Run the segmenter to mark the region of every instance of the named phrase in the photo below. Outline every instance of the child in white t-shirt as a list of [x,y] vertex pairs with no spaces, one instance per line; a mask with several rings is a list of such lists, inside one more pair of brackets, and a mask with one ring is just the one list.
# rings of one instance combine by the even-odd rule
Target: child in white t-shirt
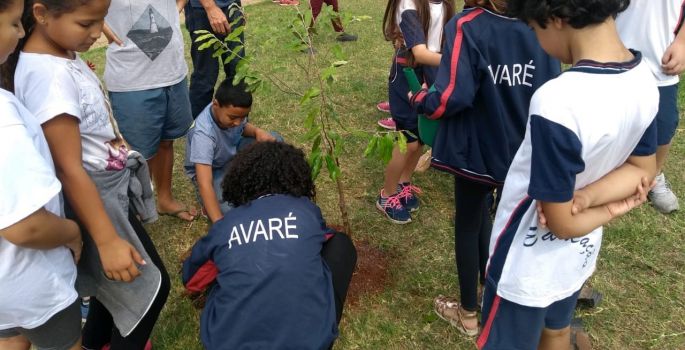
[[[0,184],[0,282],[0,350],[28,349],[31,344],[38,349],[80,349],[80,313],[74,283],[76,279],[76,269],[74,261],[79,259],[81,251],[81,236],[77,223],[63,218],[59,194],[61,185],[55,174],[49,149],[39,124],[27,109],[8,91],[0,89],[0,150],[0,167],[3,171]],[[23,0],[2,0],[0,4],[0,63],[4,63],[24,34],[21,19],[24,6]]]
[[685,31],[681,30],[684,18],[685,2],[674,0],[632,0],[628,8],[617,17],[616,24],[620,37],[626,46],[641,51],[646,62],[656,78],[660,96],[659,109],[656,117],[657,137],[658,146],[656,156],[658,175],[656,179],[656,186],[649,192],[649,198],[654,208],[665,214],[672,212],[679,209],[678,199],[669,186],[662,169],[665,164],[669,150],[679,122],[678,97],[679,75],[685,71]]
[[168,295],[169,287],[168,276],[152,242],[138,218],[152,220],[157,217],[153,206],[153,217],[141,211],[139,201],[132,201],[130,182],[142,175],[147,175],[147,181],[138,181],[145,192],[150,182],[144,159],[129,152],[114,123],[109,103],[95,74],[79,57],[77,53],[86,51],[100,36],[109,5],[109,0],[34,0],[28,16],[24,16],[24,27],[31,28],[24,46],[20,45],[14,78],[14,89],[17,96],[35,116],[42,127],[51,151],[58,177],[63,184],[66,216],[73,217],[81,224],[84,235],[84,253],[79,266],[78,291],[84,295],[92,295],[89,312],[83,332],[83,347],[99,349],[111,342],[111,349],[142,350],[145,346]]
[[[654,120],[658,107],[658,92],[655,81],[640,52],[628,50],[617,35],[613,17],[627,6],[626,0],[577,0],[557,1],[555,8],[534,0],[510,0],[508,11],[533,27],[543,50],[572,67],[558,77],[549,81],[537,90],[531,99],[528,123],[523,141],[508,171],[491,238],[482,311],[484,327],[477,344],[480,349],[566,349],[570,342],[570,323],[580,288],[594,271],[602,240],[602,225],[646,201],[646,180],[655,177],[656,128]],[[547,227],[538,226],[538,203],[546,217]]]

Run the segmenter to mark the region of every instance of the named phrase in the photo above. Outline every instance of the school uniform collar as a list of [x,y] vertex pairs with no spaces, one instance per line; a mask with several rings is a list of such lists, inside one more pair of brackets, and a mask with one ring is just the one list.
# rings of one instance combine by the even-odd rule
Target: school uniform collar
[[629,49],[634,57],[630,61],[622,62],[599,62],[592,60],[579,60],[574,66],[569,69],[569,71],[583,72],[588,73],[611,74],[617,74],[629,71],[637,66],[642,60],[642,53],[636,50]]

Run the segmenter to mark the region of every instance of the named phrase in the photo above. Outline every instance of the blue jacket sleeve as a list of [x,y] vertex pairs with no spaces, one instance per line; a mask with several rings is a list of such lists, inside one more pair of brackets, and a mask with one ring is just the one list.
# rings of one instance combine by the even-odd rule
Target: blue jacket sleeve
[[434,84],[435,91],[419,95],[412,102],[418,113],[426,115],[429,119],[436,119],[446,116],[454,115],[460,111],[470,107],[480,86],[477,67],[474,57],[478,57],[464,32],[465,25],[483,11],[479,9],[472,11],[464,16],[452,19],[446,26],[444,30],[445,36],[445,41],[443,45],[441,62],[438,71],[436,80]]
[[[215,248],[213,241],[212,229],[208,234],[195,243],[192,249],[191,254],[183,263],[182,274],[182,279],[184,286],[193,278],[200,268],[208,262],[212,260],[213,251]],[[214,228],[216,228],[215,224]]]

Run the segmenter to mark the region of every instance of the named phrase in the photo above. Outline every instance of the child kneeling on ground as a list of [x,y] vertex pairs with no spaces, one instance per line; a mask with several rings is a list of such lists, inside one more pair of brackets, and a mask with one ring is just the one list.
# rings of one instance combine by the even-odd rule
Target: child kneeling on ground
[[203,213],[207,215],[212,223],[218,221],[232,207],[226,202],[221,200],[221,182],[230,162],[239,150],[255,141],[283,141],[282,136],[264,131],[248,121],[248,115],[251,110],[253,100],[251,93],[246,90],[246,85],[242,83],[235,85],[229,80],[225,80],[220,85],[216,92],[213,100],[197,117],[187,136],[186,151],[184,167],[186,175],[190,178],[195,186],[198,197],[203,206]]
[[214,224],[207,235],[198,241],[183,266],[183,281],[188,291],[197,292],[216,277],[216,284],[209,294],[201,319],[201,339],[206,349],[243,349],[247,348],[284,349],[325,349],[331,346],[336,338],[348,287],[356,264],[356,251],[350,238],[343,233],[333,232],[326,227],[319,208],[311,200],[315,194],[311,171],[302,151],[286,143],[274,142],[254,143],[241,151],[232,161],[222,184],[224,199],[236,206],[225,217]]
[[[640,52],[627,49],[618,37],[614,20],[616,14],[628,7],[628,0],[558,0],[553,7],[547,2],[532,0],[510,0],[509,13],[528,23],[534,30],[543,49],[572,67],[540,87],[532,97],[525,137],[509,169],[491,237],[482,312],[484,327],[478,342],[479,349],[568,349],[570,342],[570,322],[581,286],[594,272],[602,240],[602,225],[646,201],[647,183],[657,175],[655,154],[657,145],[655,121],[659,97],[656,82]],[[547,227],[538,224],[537,205],[545,215]]]

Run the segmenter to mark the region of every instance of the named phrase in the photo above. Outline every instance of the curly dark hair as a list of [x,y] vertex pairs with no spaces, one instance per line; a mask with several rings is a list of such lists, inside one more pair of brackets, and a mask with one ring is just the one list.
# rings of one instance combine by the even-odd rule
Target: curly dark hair
[[284,194],[299,197],[307,197],[311,199],[315,196],[315,187],[311,175],[311,170],[302,150],[283,142],[256,142],[240,151],[232,160],[222,183],[222,196],[224,200],[236,206],[242,205],[267,194]]
[[615,18],[617,14],[625,10],[630,5],[630,0],[509,0],[507,10],[508,16],[518,18],[526,22],[535,21],[544,29],[548,21],[554,17],[559,18],[565,21],[574,28],[577,29],[604,22],[609,16]]

